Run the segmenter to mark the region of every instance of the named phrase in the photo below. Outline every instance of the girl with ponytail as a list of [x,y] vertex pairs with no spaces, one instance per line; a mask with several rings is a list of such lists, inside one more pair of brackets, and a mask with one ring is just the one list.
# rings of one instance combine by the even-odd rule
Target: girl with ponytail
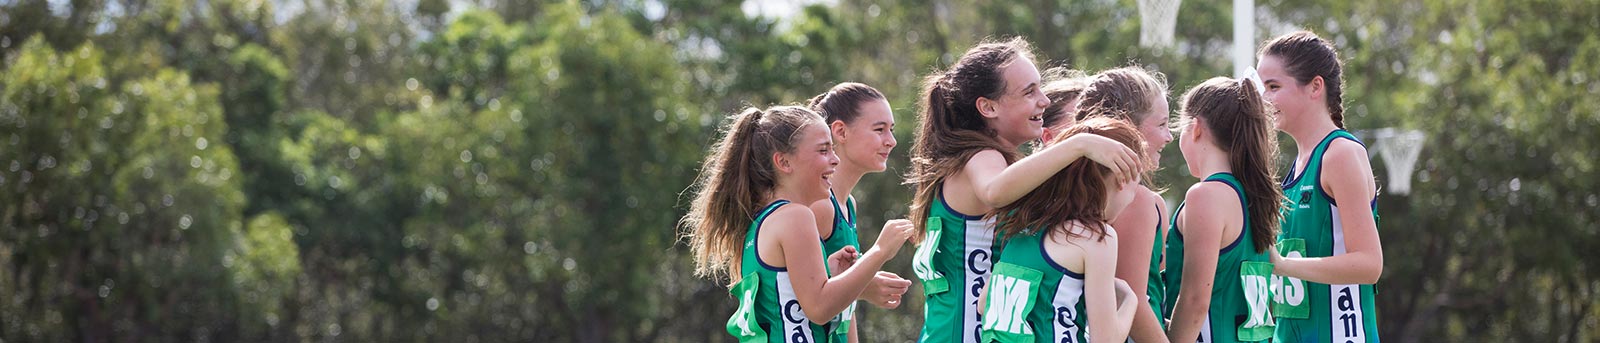
[[1269,312],[1270,250],[1277,232],[1283,195],[1274,184],[1273,163],[1277,144],[1270,119],[1257,89],[1250,80],[1218,77],[1206,81],[1187,92],[1183,98],[1179,146],[1191,174],[1204,180],[1189,188],[1172,221],[1166,249],[1166,269],[1163,273],[1166,288],[1165,307],[1171,309],[1168,337],[1171,342],[1251,342],[1272,339],[1275,325]]
[[[815,216],[825,255],[839,251],[856,251],[860,249],[857,229],[856,196],[852,194],[855,187],[865,174],[886,171],[888,156],[898,143],[893,134],[895,119],[887,100],[881,92],[865,84],[846,82],[834,86],[826,92],[813,97],[808,104],[809,108],[821,114],[833,139],[840,163],[830,181],[830,193],[828,197],[809,205]],[[893,309],[902,305],[901,298],[910,285],[909,281],[891,272],[879,271],[859,298],[880,308]],[[851,306],[834,319],[836,339],[840,342],[859,342],[855,317],[855,306],[853,301]]]
[[[1160,277],[1167,208],[1161,195],[1146,181],[1144,185],[1132,186],[1138,190],[1133,202],[1110,223],[1122,238],[1118,241],[1116,277],[1129,283],[1137,299],[1141,301],[1129,336],[1137,343],[1165,343],[1166,337],[1161,317],[1164,292]],[[1103,71],[1089,78],[1075,115],[1079,121],[1097,117],[1106,117],[1122,121],[1136,128],[1141,138],[1148,168],[1153,170],[1159,167],[1161,149],[1174,139],[1168,125],[1169,114],[1168,89],[1161,74],[1136,66],[1130,66]]]
[[919,243],[912,268],[922,283],[925,296],[924,326],[919,340],[926,342],[978,342],[982,320],[977,301],[987,282],[998,247],[992,210],[1015,201],[1070,163],[1084,157],[1104,165],[1119,176],[1140,166],[1139,157],[1124,144],[1101,136],[1082,134],[1052,145],[1026,158],[1019,158],[1019,146],[1042,136],[1042,114],[1051,101],[1041,90],[1041,77],[1034,63],[1030,44],[1018,37],[1007,41],[982,43],[964,53],[948,70],[938,71],[927,77],[918,114],[918,127],[912,149],[911,166],[904,181],[915,188],[910,211],[911,220],[917,227],[913,241]]
[[1260,49],[1258,68],[1265,87],[1265,98],[1276,110],[1277,128],[1293,137],[1298,150],[1291,171],[1280,186],[1292,203],[1285,213],[1277,251],[1284,257],[1275,263],[1278,276],[1274,281],[1287,296],[1274,298],[1274,315],[1278,317],[1277,341],[1288,342],[1378,342],[1374,285],[1383,271],[1383,251],[1378,232],[1375,205],[1377,187],[1364,145],[1344,128],[1342,64],[1332,43],[1310,32],[1302,31],[1273,38]]
[[[721,281],[724,276],[731,282],[730,291],[740,305],[728,322],[727,331],[741,342],[787,342],[792,338],[812,342],[833,342],[829,319],[842,312],[857,298],[884,263],[893,257],[911,233],[912,225],[904,220],[890,221],[872,249],[858,256],[852,250],[835,253],[825,261],[813,216],[807,205],[827,198],[829,180],[839,162],[820,116],[804,107],[782,106],[763,110],[750,108],[738,115],[703,164],[694,188],[695,196],[689,213],[682,220],[696,265],[696,274]],[[830,279],[828,269],[839,271]]]

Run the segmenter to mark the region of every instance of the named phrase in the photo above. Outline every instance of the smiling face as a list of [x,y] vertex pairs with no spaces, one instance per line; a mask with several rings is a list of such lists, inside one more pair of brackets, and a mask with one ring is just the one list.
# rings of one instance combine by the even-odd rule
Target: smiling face
[[1288,73],[1281,58],[1271,55],[1263,55],[1258,65],[1258,72],[1265,88],[1264,93],[1264,99],[1272,105],[1271,111],[1279,130],[1288,130],[1303,122],[1303,118],[1314,112],[1315,106],[1322,105],[1322,100],[1313,94],[1311,84],[1301,84]]
[[1015,146],[1039,138],[1043,131],[1043,115],[1045,108],[1049,106],[1051,100],[1041,92],[1041,76],[1031,60],[1023,56],[1019,56],[1001,69],[1005,88],[996,99],[978,98],[978,108],[983,114],[990,127],[996,130],[1001,140],[1008,145]]
[[1165,96],[1153,96],[1151,110],[1139,116],[1144,118],[1136,125],[1145,141],[1145,153],[1152,168],[1159,167],[1160,157],[1160,151],[1173,140],[1173,135],[1169,125],[1170,110],[1169,103]]
[[862,170],[872,172],[881,172],[887,169],[887,160],[897,142],[893,135],[894,119],[889,103],[884,98],[861,103],[858,108],[858,115],[851,124],[836,120],[835,125],[844,125],[834,137],[841,163]]
[[830,179],[840,161],[834,152],[831,137],[823,125],[817,124],[809,124],[802,128],[797,136],[794,152],[778,152],[781,163],[786,163],[788,171],[779,182],[792,183],[799,199],[793,200],[802,203],[810,203],[826,199],[829,193]]

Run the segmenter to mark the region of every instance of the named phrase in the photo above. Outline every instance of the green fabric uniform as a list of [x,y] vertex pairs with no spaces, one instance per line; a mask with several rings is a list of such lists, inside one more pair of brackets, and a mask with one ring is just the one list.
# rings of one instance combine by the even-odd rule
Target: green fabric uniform
[[[1354,284],[1330,285],[1275,275],[1272,281],[1273,295],[1273,313],[1279,319],[1275,339],[1280,342],[1379,342],[1378,338],[1374,285],[1360,285]],[[1282,187],[1288,203],[1282,221],[1282,230],[1278,238],[1278,250],[1284,257],[1327,257],[1346,253],[1343,228],[1335,201],[1320,185],[1323,155],[1334,140],[1347,139],[1360,143],[1355,137],[1345,130],[1334,130],[1317,145],[1299,176],[1283,180]],[[1373,206],[1374,222],[1377,217],[1376,206]]]
[[992,287],[986,288],[987,298],[984,315],[983,342],[1085,342],[1087,318],[1083,315],[1087,304],[1084,295],[1084,276],[1059,265],[1050,259],[1043,244],[1048,233],[1037,230],[1031,233],[1023,233],[1008,239],[995,267]]
[[[1241,184],[1231,173],[1218,173],[1207,177],[1203,182],[1219,182],[1233,188],[1239,199],[1244,225],[1237,238],[1219,251],[1215,273],[1212,280],[1211,299],[1197,342],[1210,343],[1253,342],[1271,339],[1274,331],[1269,302],[1269,288],[1272,268],[1268,251],[1257,252],[1255,242],[1250,239],[1252,230],[1248,214],[1249,208]],[[1182,290],[1185,244],[1177,219],[1185,207],[1181,203],[1173,216],[1166,254],[1168,261],[1164,275],[1166,294],[1163,311],[1169,312],[1165,318],[1171,319],[1173,308]]]
[[924,323],[919,342],[977,342],[981,331],[981,310],[977,308],[978,297],[988,279],[992,266],[992,259],[998,250],[994,237],[995,224],[992,218],[984,219],[982,215],[972,215],[960,213],[949,207],[941,193],[928,210],[926,235],[916,251],[913,264],[915,274],[922,283],[925,295]]
[[1158,223],[1156,227],[1152,246],[1149,271],[1147,278],[1147,300],[1160,327],[1165,331],[1166,327],[1166,320],[1160,320],[1165,312],[1163,305],[1166,291],[1162,276],[1162,268],[1161,263],[1164,249],[1163,240],[1163,234],[1160,223],[1160,208],[1157,204]]
[[[853,199],[846,199],[845,205],[841,206],[839,201],[830,189],[829,198],[834,210],[832,230],[828,238],[822,240],[824,256],[829,256],[847,246],[854,247],[857,251],[861,252],[856,224],[856,212]],[[829,322],[834,328],[835,342],[848,342],[848,331],[856,309],[856,305],[854,301],[850,306]],[[829,271],[831,275],[843,271]]]
[[757,238],[759,229],[762,223],[774,210],[790,202],[784,200],[778,200],[766,206],[753,221],[746,236],[741,265],[742,279],[729,291],[739,302],[739,307],[726,324],[727,331],[741,342],[795,343],[810,342],[823,343],[830,342],[829,325],[818,325],[811,322],[800,306],[786,268],[774,267],[759,259]]

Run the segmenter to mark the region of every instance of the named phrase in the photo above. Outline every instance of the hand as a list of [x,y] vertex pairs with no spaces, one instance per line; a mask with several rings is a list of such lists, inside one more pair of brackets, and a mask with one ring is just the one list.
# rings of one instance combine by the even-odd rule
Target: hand
[[838,275],[855,264],[860,255],[854,246],[845,246],[828,257],[828,265],[833,275]]
[[908,289],[911,283],[909,280],[904,279],[893,273],[889,272],[879,271],[874,278],[869,284],[868,288],[862,293],[862,299],[875,306],[885,309],[894,309],[901,305],[901,300],[903,295]]
[[1079,152],[1085,157],[1109,168],[1117,176],[1119,183],[1123,183],[1136,180],[1137,172],[1142,166],[1138,155],[1129,147],[1115,140],[1102,136],[1091,134],[1080,134],[1068,139]]
[[901,219],[897,219],[886,222],[875,244],[875,249],[880,249],[891,258],[895,255],[914,231],[915,227],[909,220]]

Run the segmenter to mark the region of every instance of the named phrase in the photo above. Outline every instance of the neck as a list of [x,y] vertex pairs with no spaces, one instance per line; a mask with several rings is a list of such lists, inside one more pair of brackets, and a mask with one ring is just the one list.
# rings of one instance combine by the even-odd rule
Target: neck
[[1295,141],[1298,149],[1297,156],[1303,156],[1311,153],[1320,142],[1324,138],[1332,131],[1339,129],[1332,121],[1331,115],[1325,108],[1307,116],[1307,122],[1285,130]]
[[1020,151],[1021,144],[1026,142],[1025,140],[1021,143],[1014,143],[1010,140],[1002,136],[997,136],[996,139],[998,141],[1004,146],[1008,147],[1014,151]]
[[830,179],[830,187],[837,199],[840,205],[844,205],[851,195],[853,189],[864,175],[868,173],[867,169],[853,164],[841,163],[835,170],[834,174]]
[[1203,179],[1217,173],[1231,173],[1231,168],[1229,164],[1228,155],[1218,148],[1213,147],[1207,151],[1203,153],[1207,156],[1195,167],[1199,173],[1198,177]]
[[767,194],[762,205],[765,205],[777,200],[787,200],[793,202],[802,201],[797,197],[800,193],[796,190],[792,189],[792,187],[786,187],[780,183],[776,188]]

